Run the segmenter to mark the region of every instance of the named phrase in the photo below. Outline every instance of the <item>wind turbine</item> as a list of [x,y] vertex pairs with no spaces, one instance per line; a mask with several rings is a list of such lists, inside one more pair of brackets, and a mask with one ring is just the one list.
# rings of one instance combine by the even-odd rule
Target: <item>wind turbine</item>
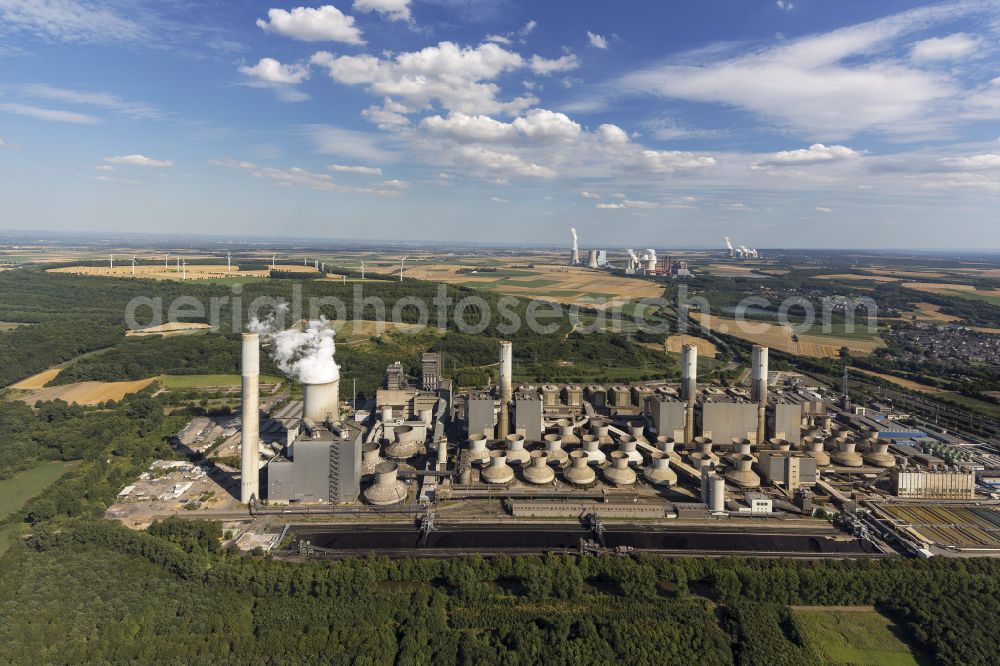
[[109,257],[109,261],[110,263],[109,268],[112,269],[114,268],[114,255],[110,253]]
[[314,259],[314,269],[318,271],[319,269],[319,261],[318,259]]
[[363,282],[365,279],[365,264],[363,260],[361,262],[361,278]]
[[276,268],[276,253],[272,255],[272,269]]
[[182,263],[182,280],[186,280],[186,261],[185,259]]
[[308,257],[304,257],[303,260],[303,266],[307,266]]
[[169,253],[166,253],[164,257],[164,265],[166,271],[168,268],[168,263]]
[[176,269],[179,273],[181,269],[181,259],[178,254],[176,258]]
[[227,261],[227,272],[231,272],[231,252],[227,252],[227,257],[226,255]]
[[132,276],[135,277],[136,257],[134,254],[131,260],[131,266]]
[[325,272],[325,262],[321,262],[321,269],[320,267],[321,272]]
[[405,256],[401,258],[400,280],[401,284],[403,280],[404,262],[408,257]]

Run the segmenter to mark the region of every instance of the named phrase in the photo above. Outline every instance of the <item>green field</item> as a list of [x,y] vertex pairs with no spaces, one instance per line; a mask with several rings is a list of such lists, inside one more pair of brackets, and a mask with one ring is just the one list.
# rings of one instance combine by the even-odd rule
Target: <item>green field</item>
[[[241,386],[241,375],[229,374],[204,374],[202,375],[165,375],[159,379],[160,383],[167,388],[192,388],[222,386]],[[260,384],[274,384],[284,381],[279,378],[266,375],[260,375]]]
[[[60,478],[79,463],[78,462],[48,462],[21,472],[8,479],[0,481],[0,522],[17,511],[29,500],[38,495],[47,487]],[[17,532],[18,526],[13,525],[0,528],[0,555],[6,550],[11,540]]]
[[793,613],[808,643],[818,655],[831,665],[874,666],[907,666],[930,663],[919,654],[915,653],[900,637],[900,630],[886,617],[872,609],[862,608],[847,610],[793,609]]

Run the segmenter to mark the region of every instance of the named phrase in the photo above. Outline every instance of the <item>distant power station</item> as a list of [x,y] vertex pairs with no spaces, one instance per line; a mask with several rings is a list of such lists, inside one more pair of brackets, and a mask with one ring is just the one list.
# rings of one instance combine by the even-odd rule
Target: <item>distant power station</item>
[[756,259],[761,258],[759,252],[755,249],[750,249],[743,245],[734,246],[729,237],[723,237],[726,244],[728,255],[731,258],[744,259]]
[[[593,269],[604,268],[608,267],[606,250],[600,250],[592,249],[588,251],[587,267]],[[580,253],[577,233],[575,228],[570,229],[572,239],[572,243],[569,261],[569,265],[582,265],[580,258]]]

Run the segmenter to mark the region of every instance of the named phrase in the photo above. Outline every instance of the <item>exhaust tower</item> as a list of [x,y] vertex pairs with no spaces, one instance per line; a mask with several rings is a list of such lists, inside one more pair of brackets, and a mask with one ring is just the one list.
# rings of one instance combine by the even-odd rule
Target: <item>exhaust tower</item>
[[241,488],[240,501],[245,504],[254,499],[260,499],[259,482],[259,365],[260,340],[258,333],[242,333],[242,403],[241,412],[242,422],[241,445]]

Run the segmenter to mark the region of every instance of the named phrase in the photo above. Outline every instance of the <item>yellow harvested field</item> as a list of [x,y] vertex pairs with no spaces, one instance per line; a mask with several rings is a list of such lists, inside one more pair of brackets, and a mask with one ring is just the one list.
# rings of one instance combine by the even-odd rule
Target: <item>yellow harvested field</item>
[[[251,277],[267,277],[270,273],[269,269],[259,270],[238,271],[235,264],[230,272],[225,264],[217,265],[188,264],[183,273],[187,279],[207,279]],[[78,274],[82,275],[125,278],[132,277],[132,266],[126,262],[122,265],[117,265],[112,269],[107,266],[75,266],[51,269],[50,272]],[[171,263],[166,268],[162,264],[150,265],[138,265],[135,269],[135,277],[162,280],[181,280],[182,272],[177,270],[175,264]],[[278,270],[290,272],[315,273],[313,266],[281,265]]]
[[797,344],[792,340],[792,334],[789,327],[749,320],[742,322],[732,319],[727,319],[702,313],[694,313],[694,317],[698,320],[700,324],[720,333],[731,335],[778,350],[793,354],[799,353]]
[[117,382],[105,382],[89,381],[72,384],[43,388],[19,399],[31,406],[39,401],[47,401],[60,399],[70,403],[77,403],[83,405],[91,405],[110,400],[120,400],[127,394],[135,393],[150,385],[156,378],[149,378],[141,380]]
[[899,278],[923,279],[932,278],[942,278],[947,276],[943,273],[930,271],[910,271],[890,269],[868,268],[867,271],[876,275],[893,276]]
[[162,325],[127,331],[125,336],[165,335],[164,336],[187,333],[197,331],[211,329],[210,324],[185,322],[170,322]]
[[33,390],[43,388],[46,384],[57,376],[61,370],[61,367],[53,367],[13,384],[10,388],[21,390]]
[[877,377],[902,387],[912,390],[927,392],[944,392],[944,389],[941,389],[903,378],[859,368],[852,368],[851,371],[859,371],[868,375]]
[[962,318],[952,315],[945,314],[940,312],[941,307],[940,305],[924,302],[918,302],[916,306],[918,310],[917,318],[940,322],[950,322],[959,320]]
[[876,275],[848,274],[829,274],[815,276],[819,279],[834,280],[853,280],[871,282],[894,282],[899,280],[899,278],[886,276]]
[[879,338],[874,336],[870,339],[840,338],[822,335],[806,334],[797,334],[797,342],[793,337],[793,332],[789,326],[749,320],[744,322],[698,313],[693,314],[702,325],[708,325],[712,330],[731,335],[787,353],[822,358],[839,358],[841,347],[846,347],[852,352],[866,355],[885,343]]
[[905,282],[902,286],[913,290],[936,294],[946,295],[950,295],[954,292],[974,292],[981,295],[990,296],[1000,296],[1000,289],[990,289],[978,290],[974,285],[943,283],[915,282]]
[[667,352],[676,353],[680,353],[683,345],[690,344],[696,344],[698,356],[714,358],[717,354],[717,349],[715,345],[708,340],[694,336],[686,335],[674,335],[667,338],[665,342]]
[[412,278],[475,287],[487,288],[499,292],[529,298],[546,300],[565,304],[576,303],[592,307],[603,308],[643,298],[655,298],[663,295],[663,288],[653,282],[638,278],[622,277],[600,271],[574,266],[533,264],[532,268],[495,267],[501,272],[459,273],[460,265],[435,263],[437,264],[419,264],[407,268],[405,275]]

